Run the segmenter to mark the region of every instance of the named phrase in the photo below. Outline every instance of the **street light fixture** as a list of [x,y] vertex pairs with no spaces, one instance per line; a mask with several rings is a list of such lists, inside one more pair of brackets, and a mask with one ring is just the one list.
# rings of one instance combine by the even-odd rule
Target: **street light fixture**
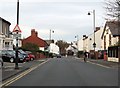
[[93,23],[94,35],[94,42],[93,42],[94,54],[95,56],[95,50],[96,46],[95,39],[95,29],[96,31],[95,24],[95,10],[91,11],[93,12],[88,12],[88,15],[92,15],[90,14],[93,13]]
[[50,29],[50,41],[51,39],[51,34],[55,32],[54,31]]

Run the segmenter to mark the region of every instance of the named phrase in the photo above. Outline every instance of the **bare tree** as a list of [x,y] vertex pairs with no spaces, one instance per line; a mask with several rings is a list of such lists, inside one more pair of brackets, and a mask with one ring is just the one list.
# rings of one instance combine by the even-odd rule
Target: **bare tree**
[[58,45],[60,49],[60,54],[65,55],[66,53],[65,47],[66,48],[68,48],[69,44],[65,41],[61,40],[59,40],[55,43]]
[[105,8],[107,12],[107,16],[110,17],[111,20],[111,18],[116,20],[120,20],[120,0],[106,0],[105,3],[106,4]]

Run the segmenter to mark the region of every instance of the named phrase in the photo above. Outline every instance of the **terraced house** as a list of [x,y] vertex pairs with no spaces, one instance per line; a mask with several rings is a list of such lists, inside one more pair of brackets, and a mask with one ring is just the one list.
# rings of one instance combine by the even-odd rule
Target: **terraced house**
[[0,50],[4,50],[2,49],[7,50],[12,50],[13,48],[13,40],[11,35],[10,34],[10,27],[11,23],[4,19],[0,17]]

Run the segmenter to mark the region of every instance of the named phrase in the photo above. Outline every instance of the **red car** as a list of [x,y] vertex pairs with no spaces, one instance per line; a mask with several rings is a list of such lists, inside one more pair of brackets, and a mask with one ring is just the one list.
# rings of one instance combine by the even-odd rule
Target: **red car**
[[27,53],[29,58],[27,58],[27,61],[31,61],[35,59],[35,57],[30,51],[26,51],[26,53]]

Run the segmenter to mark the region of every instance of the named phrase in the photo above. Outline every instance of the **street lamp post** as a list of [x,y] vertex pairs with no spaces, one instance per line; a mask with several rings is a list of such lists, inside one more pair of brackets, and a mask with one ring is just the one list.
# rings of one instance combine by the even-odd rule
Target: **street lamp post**
[[75,37],[77,40],[76,39],[77,43],[77,49],[78,51],[78,46],[79,36],[77,34]]
[[[96,46],[95,39],[95,29],[96,31],[95,24],[95,10],[93,10],[92,14],[93,12],[93,23],[94,35],[94,40],[93,44],[94,52],[94,57],[95,55],[95,50]],[[90,11],[88,14],[89,15],[91,15]]]
[[89,37],[85,35],[83,35],[83,51],[86,51],[87,47],[86,49],[86,39]]
[[51,34],[55,32],[54,31],[50,29],[50,35],[49,40],[51,40]]

